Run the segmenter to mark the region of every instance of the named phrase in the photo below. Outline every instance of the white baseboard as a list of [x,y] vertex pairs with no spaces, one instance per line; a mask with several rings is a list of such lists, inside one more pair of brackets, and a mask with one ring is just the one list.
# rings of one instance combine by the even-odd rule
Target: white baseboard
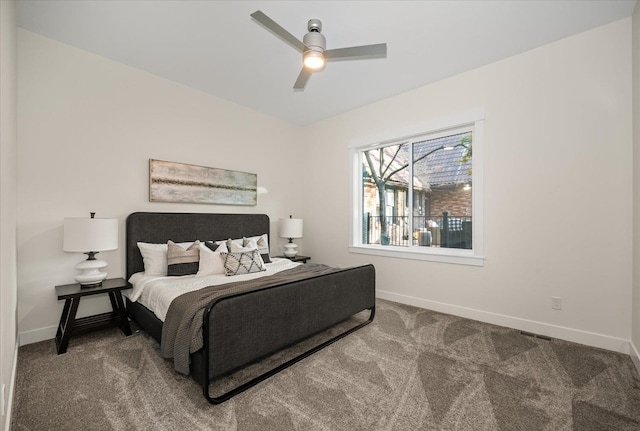
[[34,343],[47,340],[54,339],[56,335],[57,329],[57,325],[32,330],[23,332],[19,334],[19,342],[20,346]]
[[633,342],[630,342],[630,350],[629,354],[639,374],[640,374],[640,354]]
[[19,342],[16,342],[14,351],[13,362],[11,377],[8,392],[7,409],[5,413],[3,431],[10,431],[12,414],[12,407],[14,396],[17,367],[17,365]]
[[376,290],[376,296],[379,298],[453,315],[520,330],[586,345],[626,354],[630,354],[630,341],[624,339],[544,323],[480,310],[463,307],[380,290]]

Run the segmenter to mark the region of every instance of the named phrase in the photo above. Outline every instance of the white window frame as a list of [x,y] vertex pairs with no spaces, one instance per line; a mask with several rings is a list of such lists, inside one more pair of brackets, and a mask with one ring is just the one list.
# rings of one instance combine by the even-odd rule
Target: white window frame
[[[351,214],[349,252],[353,253],[438,262],[479,266],[484,266],[483,215],[483,146],[484,124],[485,117],[483,108],[477,108],[468,112],[415,125],[403,129],[391,130],[381,134],[354,140],[349,143],[349,152],[351,171]],[[394,246],[374,244],[362,244],[362,223],[363,203],[361,197],[363,185],[362,171],[364,151],[414,139],[418,137],[429,139],[438,135],[454,134],[456,130],[465,127],[471,127],[473,134],[473,155],[472,160],[473,180],[472,203],[472,250],[413,246]]]

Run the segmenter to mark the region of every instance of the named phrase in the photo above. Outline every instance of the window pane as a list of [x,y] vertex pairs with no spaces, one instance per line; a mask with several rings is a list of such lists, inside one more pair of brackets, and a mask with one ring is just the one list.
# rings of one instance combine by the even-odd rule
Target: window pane
[[414,189],[413,216],[413,234],[414,244],[423,247],[434,247],[472,249],[472,171],[471,166],[472,132],[457,134],[413,143],[413,185]]
[[363,244],[375,244],[401,246],[407,246],[409,237],[408,222],[409,209],[407,199],[407,191],[409,187],[409,174],[410,144],[398,144],[363,152],[363,187],[362,191],[363,225],[362,240]]

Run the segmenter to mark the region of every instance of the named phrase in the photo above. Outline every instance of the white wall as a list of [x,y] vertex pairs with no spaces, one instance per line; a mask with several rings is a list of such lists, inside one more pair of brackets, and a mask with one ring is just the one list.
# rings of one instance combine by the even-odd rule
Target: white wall
[[[378,292],[381,297],[625,352],[631,335],[632,215],[631,17],[406,93],[307,127],[304,159],[306,192],[303,197],[306,243],[314,260],[335,264],[373,263],[376,267]],[[350,219],[348,142],[357,139],[467,111],[477,107],[485,107],[484,186],[484,268],[350,254],[347,250]],[[562,297],[563,310],[551,310],[551,296]]]
[[[271,217],[272,248],[278,251],[284,242],[277,237],[277,219],[301,212],[301,182],[290,180],[301,175],[298,128],[239,106],[24,30],[18,30],[19,95],[18,112],[19,147],[18,152],[18,266],[19,329],[22,344],[54,337],[63,303],[56,300],[54,285],[74,282],[74,265],[86,257],[81,254],[63,253],[62,248],[63,218],[88,216],[94,210],[98,217],[114,217],[120,219],[120,250],[100,253],[100,257],[108,262],[108,272],[111,277],[124,276],[124,220],[133,211],[208,212],[239,212],[266,213]],[[150,158],[256,173],[259,187],[267,188],[268,193],[259,195],[257,207],[151,203],[148,199],[148,162]],[[83,300],[80,305],[79,316],[109,309],[109,300],[99,297]]]
[[0,422],[1,429],[8,429],[10,401],[15,372],[17,348],[17,332],[16,321],[17,305],[16,248],[17,150],[17,43],[16,7],[15,1],[0,1],[0,386],[0,392],[3,388]]
[[640,330],[640,5],[636,4],[632,19],[633,96],[633,163],[635,168],[633,175],[633,280],[632,294],[633,296],[632,307],[632,357],[639,371],[640,371]]

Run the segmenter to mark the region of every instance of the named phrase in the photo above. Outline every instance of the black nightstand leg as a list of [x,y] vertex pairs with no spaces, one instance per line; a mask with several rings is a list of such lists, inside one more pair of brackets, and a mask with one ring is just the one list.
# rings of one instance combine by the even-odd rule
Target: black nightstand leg
[[59,324],[59,326],[57,330],[56,339],[59,339],[62,335],[62,328],[63,328],[68,315],[71,302],[71,299],[70,299],[65,300],[65,301]]
[[67,298],[65,302],[55,340],[58,354],[62,354],[66,352],[71,334],[73,330],[76,315],[80,299],[81,298]]
[[122,331],[126,336],[130,336],[132,333],[128,319],[123,299],[121,294],[118,290],[118,292],[109,292],[109,296],[111,301],[114,313],[118,313],[120,320],[120,327]]
[[112,308],[113,312],[117,312],[118,308],[115,297],[116,292],[110,292],[108,293]]

